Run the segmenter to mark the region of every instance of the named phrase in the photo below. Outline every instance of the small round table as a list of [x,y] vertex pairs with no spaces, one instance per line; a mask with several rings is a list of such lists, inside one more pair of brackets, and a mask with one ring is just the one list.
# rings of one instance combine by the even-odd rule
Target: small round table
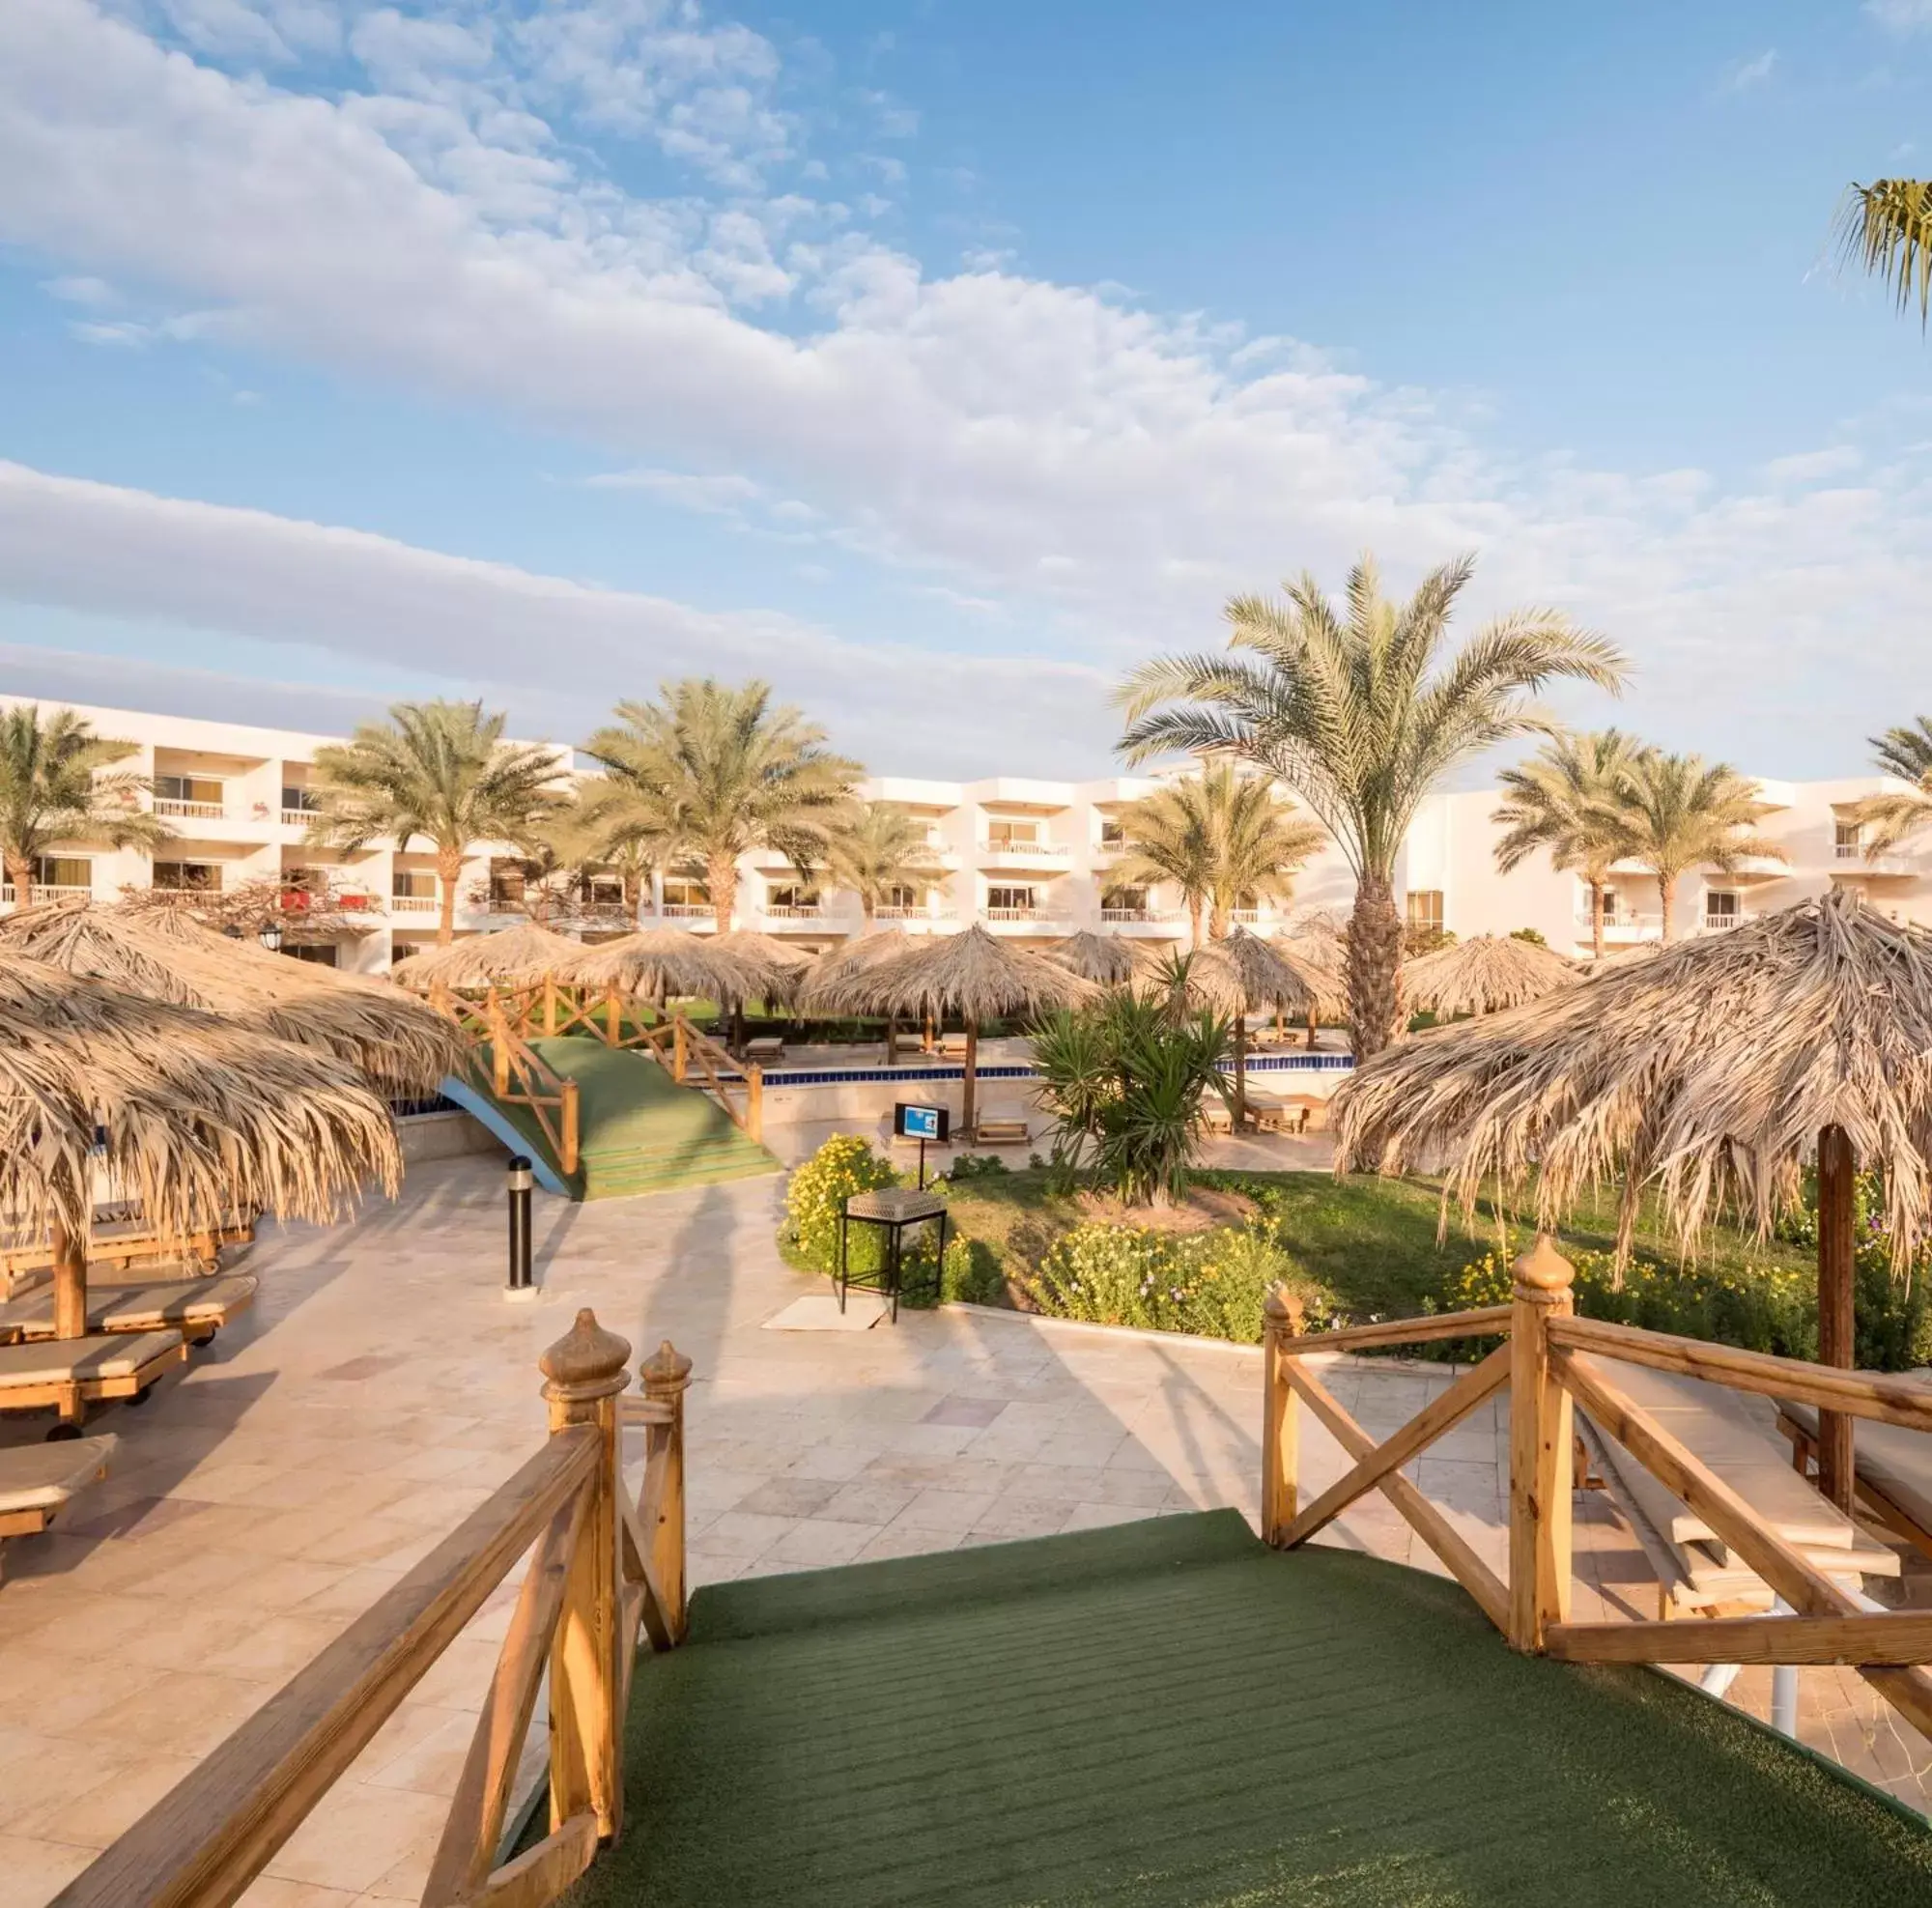
[[[853,1194],[847,1199],[839,1216],[838,1296],[840,1313],[844,1311],[847,1289],[876,1290],[890,1298],[892,1321],[896,1324],[903,1264],[903,1237],[906,1229],[937,1219],[938,1225],[938,1255],[935,1271],[935,1298],[943,1288],[943,1267],[948,1226],[948,1210],[944,1199],[930,1191],[897,1187]],[[849,1270],[848,1227],[855,1222],[879,1227],[887,1233],[884,1265],[877,1273],[853,1276]]]

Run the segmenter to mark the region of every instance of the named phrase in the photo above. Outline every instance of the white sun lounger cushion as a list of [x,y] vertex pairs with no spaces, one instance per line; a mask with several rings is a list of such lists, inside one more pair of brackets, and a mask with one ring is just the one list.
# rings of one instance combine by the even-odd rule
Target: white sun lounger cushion
[[0,1513],[57,1510],[99,1474],[119,1440],[111,1434],[62,1442],[42,1443],[0,1449]]
[[127,1335],[103,1335],[65,1340],[44,1340],[0,1347],[0,1391],[57,1382],[136,1378],[150,1365],[179,1356],[183,1344],[178,1330]]
[[[1787,1444],[1776,1431],[1773,1406],[1710,1382],[1620,1362],[1592,1358],[1590,1366],[1675,1437],[1788,1542],[1804,1550],[1851,1548],[1857,1536],[1854,1525],[1791,1467]],[[1676,1509],[1666,1516],[1652,1512],[1661,1530],[1677,1544],[1718,1539],[1708,1524],[1664,1492]]]
[[[1932,1434],[1861,1418],[1854,1425],[1855,1466],[1858,1472],[1895,1503],[1923,1529],[1932,1529]],[[1818,1416],[1811,1407],[1786,1402],[1781,1410],[1815,1438]],[[1932,1376],[1921,1372],[1910,1375],[1922,1382],[1932,1381]]]
[[[91,1286],[87,1318],[90,1332],[140,1332],[220,1324],[251,1304],[260,1285],[253,1274],[235,1273],[156,1283]],[[0,1333],[25,1332],[44,1336],[53,1322],[53,1296],[45,1289],[0,1305]]]

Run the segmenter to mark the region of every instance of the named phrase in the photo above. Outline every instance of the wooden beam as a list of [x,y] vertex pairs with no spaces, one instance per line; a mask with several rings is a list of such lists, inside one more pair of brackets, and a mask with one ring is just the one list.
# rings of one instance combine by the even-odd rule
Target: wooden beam
[[1264,1399],[1262,1437],[1262,1538],[1269,1546],[1280,1547],[1289,1541],[1289,1530],[1295,1518],[1298,1484],[1298,1429],[1295,1401],[1284,1369],[1300,1315],[1300,1305],[1279,1283],[1270,1287],[1264,1300]]
[[1546,1232],[1538,1234],[1533,1246],[1513,1264],[1514,1317],[1511,1334],[1510,1641],[1518,1650],[1541,1651],[1546,1627],[1568,1619],[1572,1565],[1571,1447],[1574,1435],[1571,1400],[1551,1372],[1548,1327],[1572,1312],[1574,1269]]
[[[1447,1521],[1443,1514],[1397,1471],[1379,1478],[1378,1487],[1468,1592],[1498,1630],[1507,1630],[1509,1597],[1503,1584]],[[1285,1359],[1287,1380],[1351,1459],[1360,1462],[1375,1450],[1375,1442],[1298,1359]]]
[[1552,1346],[1707,1380],[1733,1389],[1807,1404],[1918,1431],[1932,1431],[1932,1386],[1908,1379],[1878,1377],[1580,1317],[1550,1320],[1548,1333]]
[[[1663,1427],[1620,1391],[1606,1373],[1588,1356],[1559,1351],[1551,1356],[1558,1378],[1600,1426],[1668,1488],[1779,1595],[1805,1616],[1847,1617],[1862,1613],[1849,1594],[1817,1570],[1797,1549],[1760,1522],[1749,1506]],[[1860,1673],[1922,1733],[1932,1737],[1932,1678],[1921,1668],[1861,1667]]]
[[1378,1486],[1385,1475],[1402,1467],[1508,1382],[1511,1352],[1505,1345],[1464,1374],[1393,1436],[1377,1446],[1350,1471],[1289,1523],[1279,1542],[1289,1549],[1307,1540],[1361,1496]]
[[[1818,1363],[1848,1371],[1855,1365],[1854,1284],[1856,1167],[1849,1134],[1838,1125],[1825,1126],[1818,1135],[1817,1197],[1818,1203]],[[1853,1505],[1854,1457],[1852,1419],[1839,1410],[1820,1409],[1817,1439],[1820,1492],[1848,1515]]]
[[587,1813],[571,1817],[546,1838],[490,1875],[482,1889],[466,1904],[466,1908],[549,1908],[589,1865],[600,1844],[595,1817]]
[[1506,1335],[1512,1320],[1512,1305],[1502,1304],[1452,1314],[1424,1316],[1342,1328],[1294,1338],[1292,1354],[1297,1357],[1320,1352],[1336,1352],[1367,1347],[1431,1342],[1453,1338]]
[[1932,1611],[1902,1611],[1842,1617],[1753,1616],[1659,1622],[1621,1621],[1551,1625],[1547,1633],[1548,1653],[1562,1660],[1583,1663],[1753,1664],[1907,1666],[1932,1663]]
[[237,1899],[462,1629],[562,1503],[583,1487],[599,1458],[595,1430],[554,1438],[437,1548],[70,1884],[60,1897],[64,1908],[223,1908]]
[[582,1490],[554,1513],[530,1560],[421,1898],[422,1908],[451,1908],[484,1884],[495,1862],[518,1765],[528,1731],[552,1637],[562,1607],[572,1557],[582,1530],[590,1494]]

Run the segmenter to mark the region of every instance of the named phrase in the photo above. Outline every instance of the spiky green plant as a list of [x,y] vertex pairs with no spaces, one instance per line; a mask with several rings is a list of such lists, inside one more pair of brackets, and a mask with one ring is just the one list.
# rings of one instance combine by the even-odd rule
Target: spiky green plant
[[1231,650],[1156,659],[1133,672],[1120,692],[1129,724],[1120,746],[1131,761],[1178,749],[1229,751],[1265,770],[1308,807],[1347,857],[1357,884],[1348,935],[1348,976],[1354,1047],[1359,1057],[1380,1052],[1397,1031],[1403,927],[1392,892],[1397,858],[1419,805],[1459,764],[1515,735],[1553,732],[1554,725],[1528,698],[1554,677],[1579,679],[1615,692],[1627,671],[1621,653],[1604,638],[1578,630],[1558,611],[1531,608],[1505,612],[1450,653],[1449,619],[1473,572],[1473,557],[1462,556],[1434,570],[1406,603],[1386,599],[1374,559],[1364,556],[1350,572],[1346,608],[1338,611],[1310,574],[1285,585],[1285,601],[1238,595],[1226,606]]
[[664,815],[668,841],[702,866],[720,932],[733,926],[740,856],[758,847],[777,848],[806,876],[847,811],[861,765],[827,749],[824,731],[790,705],[773,704],[769,685],[755,680],[734,688],[708,678],[689,678],[661,686],[657,702],[628,700],[617,705],[615,724],[596,730],[584,748],[618,782],[627,783]]
[[347,743],[318,749],[310,787],[318,809],[306,834],[313,843],[355,849],[385,837],[406,850],[412,840],[426,840],[435,851],[440,893],[438,946],[448,946],[453,938],[458,878],[467,853],[479,842],[500,841],[520,848],[531,845],[540,827],[561,805],[564,766],[550,746],[503,742],[504,714],[485,714],[480,702],[440,700],[395,703],[384,721],[359,724]]
[[19,705],[0,714],[0,861],[22,907],[32,904],[36,863],[65,841],[93,841],[116,847],[153,847],[173,832],[138,801],[151,786],[149,779],[128,771],[102,772],[137,751],[133,742],[95,736],[88,722],[71,708],[55,708],[43,716],[38,705]]

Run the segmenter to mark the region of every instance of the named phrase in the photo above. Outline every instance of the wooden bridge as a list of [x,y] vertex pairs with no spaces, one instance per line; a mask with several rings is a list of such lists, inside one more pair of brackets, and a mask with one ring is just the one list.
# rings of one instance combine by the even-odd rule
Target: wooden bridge
[[[530,1560],[423,1900],[427,1908],[535,1908],[535,1904],[888,1904],[1492,1903],[1875,1904],[1932,1898],[1932,1835],[1921,1818],[1649,1663],[1852,1663],[1919,1729],[1926,1729],[1932,1614],[1861,1610],[1617,1385],[1619,1362],[1691,1373],[1744,1390],[1932,1431],[1932,1389],[1572,1318],[1568,1267],[1541,1240],[1506,1306],[1304,1337],[1279,1296],[1267,1307],[1260,1541],[1233,1512],[1163,1519],[1068,1536],[720,1586],[684,1598],[683,1397],[690,1366],[667,1345],[639,1367],[642,1397],[627,1396],[629,1349],[584,1315],[542,1359],[553,1436],[511,1481],[58,1897],[74,1908],[234,1901],[525,1552]],[[1573,1399],[1724,1538],[1799,1613],[1662,1623],[1569,1620],[1569,1504]],[[1508,1581],[1489,1570],[1402,1470],[1479,1402],[1507,1387],[1513,1433]],[[1307,1361],[1317,1353],[1475,1335],[1508,1340],[1379,1446],[1356,1426]],[[1443,1560],[1455,1581],[1305,1543],[1366,1491],[1380,1491]],[[1295,1479],[1301,1410],[1318,1416],[1355,1461],[1344,1479],[1304,1505]],[[548,1784],[526,1822],[511,1789],[548,1667]],[[619,1461],[625,1427],[642,1432],[642,1488],[633,1504]]]

